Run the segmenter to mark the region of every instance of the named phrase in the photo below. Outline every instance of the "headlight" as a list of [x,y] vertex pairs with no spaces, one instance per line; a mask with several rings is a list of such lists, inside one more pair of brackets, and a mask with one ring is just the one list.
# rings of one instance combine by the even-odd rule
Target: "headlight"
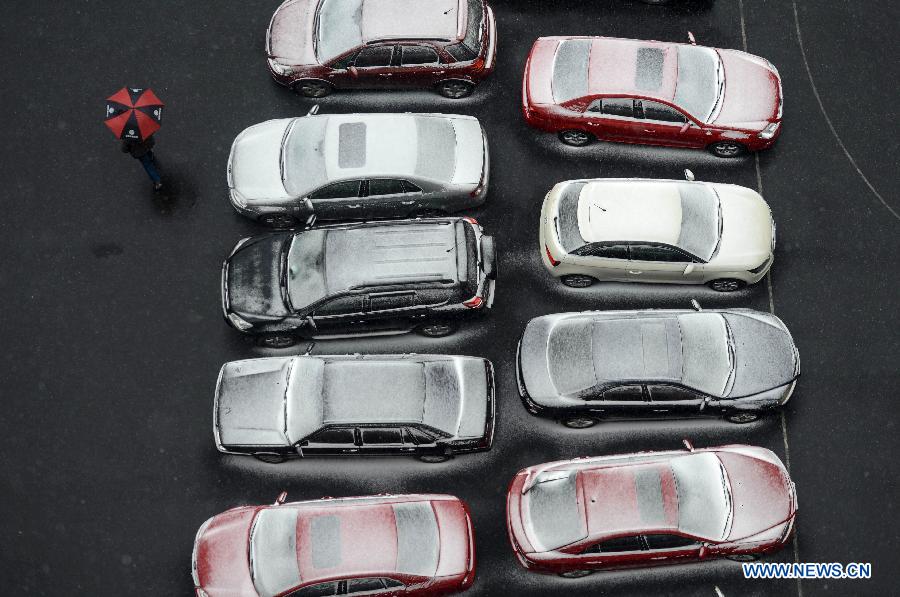
[[774,137],[780,126],[780,123],[771,123],[757,135],[762,139],[771,139]]
[[767,258],[763,263],[756,267],[747,271],[749,271],[749,273],[755,274],[759,274],[760,273],[769,265],[771,258]]
[[282,76],[287,76],[293,74],[293,67],[285,65],[273,60],[269,60],[269,64],[274,72]]
[[243,319],[234,313],[229,313],[227,316],[232,325],[239,330],[244,331],[251,329],[253,326],[253,324]]

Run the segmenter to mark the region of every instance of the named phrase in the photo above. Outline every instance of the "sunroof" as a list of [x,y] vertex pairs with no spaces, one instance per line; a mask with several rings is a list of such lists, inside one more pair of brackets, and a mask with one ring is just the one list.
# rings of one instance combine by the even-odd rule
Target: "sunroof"
[[339,133],[338,164],[340,168],[356,168],[363,167],[366,162],[366,124],[361,122],[352,122],[339,124]]
[[664,53],[660,48],[643,47],[638,49],[635,78],[635,85],[637,89],[648,91],[653,91],[657,90],[661,87],[663,75]]

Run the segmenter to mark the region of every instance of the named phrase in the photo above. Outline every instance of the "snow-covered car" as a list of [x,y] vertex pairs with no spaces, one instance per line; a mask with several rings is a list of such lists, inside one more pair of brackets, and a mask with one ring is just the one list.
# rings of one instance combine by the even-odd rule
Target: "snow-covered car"
[[530,320],[519,343],[517,376],[519,391],[525,405],[532,414],[558,419],[571,428],[586,428],[605,418],[647,416],[665,417],[722,416],[735,423],[748,423],[778,408],[790,398],[800,373],[799,353],[785,324],[773,314],[747,309],[601,311],[544,315]]
[[271,226],[290,226],[312,219],[337,220],[440,215],[481,205],[487,193],[489,163],[487,139],[479,121],[475,117],[443,114],[318,114],[315,109],[305,117],[270,120],[250,127],[238,135],[232,146],[227,169],[231,203],[239,213]]
[[769,270],[774,259],[775,226],[769,206],[757,192],[741,186],[706,182],[644,179],[593,179],[561,182],[554,186],[543,202],[540,224],[540,250],[543,262],[550,274],[569,286],[583,289],[597,281],[704,284],[720,292],[734,291],[761,280]]

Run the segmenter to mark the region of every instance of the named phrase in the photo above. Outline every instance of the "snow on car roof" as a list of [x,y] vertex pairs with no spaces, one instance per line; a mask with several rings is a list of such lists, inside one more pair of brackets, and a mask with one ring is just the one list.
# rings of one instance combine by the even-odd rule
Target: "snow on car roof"
[[598,320],[593,323],[592,335],[593,359],[595,374],[599,380],[617,380],[678,381],[682,374],[682,352],[681,331],[676,317],[659,317]]
[[326,363],[323,390],[324,399],[323,420],[324,424],[335,423],[416,422],[422,421],[425,401],[425,376],[423,363],[410,361],[380,362],[356,361],[333,361]]
[[366,42],[387,39],[430,39],[451,40],[460,39],[464,33],[466,11],[460,9],[461,0],[363,0],[361,24],[362,37]]

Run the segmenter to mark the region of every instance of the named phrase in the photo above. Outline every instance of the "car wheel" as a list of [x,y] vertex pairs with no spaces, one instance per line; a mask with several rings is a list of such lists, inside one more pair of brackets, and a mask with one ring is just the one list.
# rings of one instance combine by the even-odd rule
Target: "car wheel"
[[760,418],[760,414],[753,412],[736,412],[738,413],[733,413],[726,416],[727,420],[733,423],[739,424],[743,424],[750,423],[756,421]]
[[746,562],[758,560],[758,556],[754,554],[733,554],[725,557],[731,560],[741,562]]
[[737,157],[743,154],[747,151],[745,146],[736,142],[723,141],[712,144],[708,147],[709,151],[718,157],[727,158]]
[[450,323],[444,322],[433,322],[419,325],[415,331],[421,335],[426,337],[433,338],[445,337],[455,332],[456,326]]
[[561,282],[565,285],[574,288],[586,288],[590,286],[594,283],[595,279],[587,275],[573,274],[561,276]]
[[285,456],[280,454],[274,453],[255,453],[253,456],[258,460],[266,463],[273,464],[278,464],[283,462],[286,460]]
[[329,82],[314,80],[301,80],[296,82],[292,86],[293,90],[300,95],[311,98],[320,98],[331,94],[333,90],[333,86]]
[[594,138],[592,135],[586,132],[577,130],[565,130],[558,133],[558,137],[563,143],[571,146],[580,147],[588,145],[593,142]]
[[560,577],[572,579],[581,578],[591,575],[594,572],[590,570],[573,570],[565,572],[558,573]]
[[258,221],[261,223],[274,228],[288,228],[296,225],[296,219],[287,214],[266,214],[259,217]]
[[472,94],[475,88],[475,85],[469,82],[460,80],[448,80],[437,83],[437,91],[443,96],[452,99],[459,99],[464,98]]
[[585,429],[594,426],[598,421],[597,419],[589,416],[574,416],[562,420],[563,425],[573,429]]
[[450,460],[451,456],[443,454],[425,454],[417,456],[419,460],[425,463],[434,464],[445,462]]
[[719,279],[709,282],[709,287],[718,292],[733,292],[742,289],[746,284],[745,282],[735,279]]
[[296,339],[290,335],[282,334],[271,334],[269,335],[261,336],[258,340],[259,346],[267,348],[286,348],[292,346],[296,343]]

